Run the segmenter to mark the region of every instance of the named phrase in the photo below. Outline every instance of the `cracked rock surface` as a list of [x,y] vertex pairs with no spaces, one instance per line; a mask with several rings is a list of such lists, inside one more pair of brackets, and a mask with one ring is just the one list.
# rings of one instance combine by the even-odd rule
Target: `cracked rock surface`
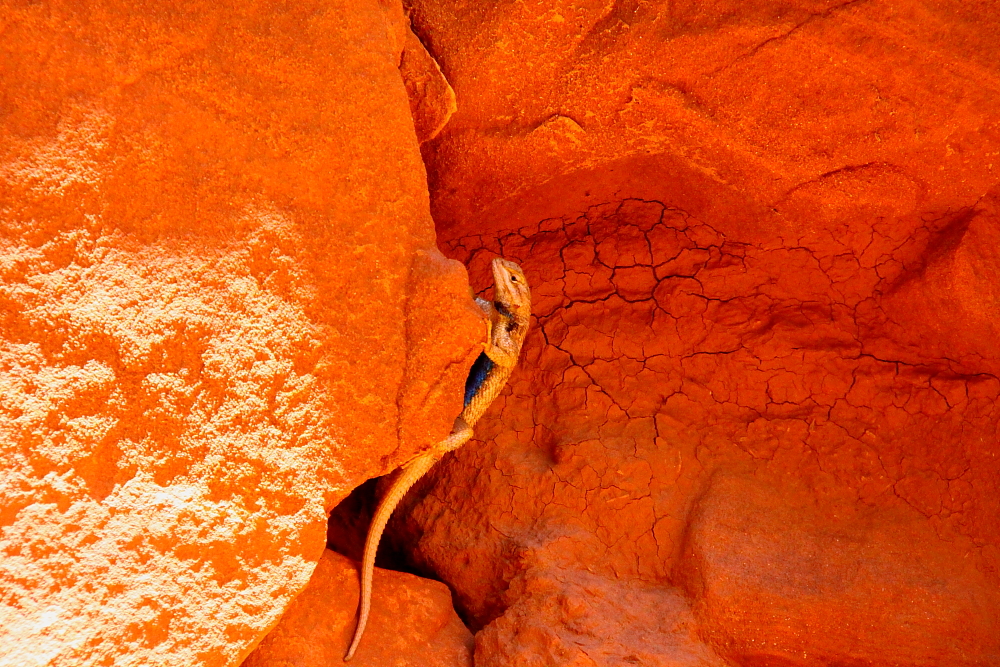
[[423,146],[440,240],[446,254],[468,264],[473,285],[486,284],[488,261],[497,255],[522,263],[532,284],[535,318],[510,386],[476,428],[479,438],[444,459],[404,502],[391,525],[392,540],[416,568],[448,582],[476,638],[476,665],[994,665],[1000,662],[1000,324],[1000,58],[997,16],[959,2],[532,2],[497,5],[411,0],[412,24],[456,92],[457,110],[439,136]]

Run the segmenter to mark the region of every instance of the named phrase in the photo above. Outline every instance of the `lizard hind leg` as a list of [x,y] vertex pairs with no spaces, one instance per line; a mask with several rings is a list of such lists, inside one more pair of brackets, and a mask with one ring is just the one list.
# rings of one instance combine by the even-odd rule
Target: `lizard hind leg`
[[358,624],[350,647],[344,658],[345,662],[351,660],[359,644],[365,629],[370,612],[373,574],[375,558],[377,548],[387,522],[395,508],[411,486],[425,474],[436,462],[440,457],[439,453],[433,450],[415,458],[404,466],[401,473],[392,484],[387,494],[381,499],[372,520],[365,545],[362,566]]
[[434,447],[439,457],[448,452],[456,450],[466,443],[473,435],[473,428],[460,416],[454,421],[453,431],[448,437],[441,441]]

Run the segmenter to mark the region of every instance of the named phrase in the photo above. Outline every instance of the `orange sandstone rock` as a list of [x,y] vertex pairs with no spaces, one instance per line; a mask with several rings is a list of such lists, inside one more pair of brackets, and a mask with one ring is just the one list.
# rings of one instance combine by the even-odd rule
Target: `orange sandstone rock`
[[[471,634],[454,612],[448,588],[441,583],[398,572],[376,569],[374,579],[377,595],[373,597],[372,620],[363,642],[350,664],[359,667],[389,665],[423,667],[471,667],[473,639]],[[331,550],[326,550],[306,588],[292,603],[277,625],[243,663],[243,667],[271,667],[275,665],[288,665],[324,667],[341,663],[353,633],[359,592],[358,565]]]
[[960,555],[951,543],[941,540],[925,517],[901,508],[873,507],[818,498],[793,482],[719,474],[694,509],[686,542],[682,579],[697,602],[701,635],[749,664],[835,664],[847,655],[858,664],[945,665],[993,664],[997,655],[996,592],[990,577],[978,567],[973,556]]
[[405,82],[416,134],[419,141],[423,143],[436,137],[448,122],[456,109],[455,93],[443,75],[438,64],[428,52],[411,30],[407,30],[405,43],[400,64],[400,70]]
[[515,579],[505,595],[512,603],[505,613],[476,636],[476,664],[500,665],[521,664],[612,665],[636,664],[657,667],[724,667],[728,664],[698,637],[698,627],[684,597],[675,590],[632,582],[613,581],[578,568],[557,568],[532,570],[526,577]]
[[407,29],[400,9],[376,1],[320,3],[308,1],[286,5],[232,2],[152,3],[93,2],[5,3],[0,8],[2,91],[0,95],[0,458],[0,663],[11,666],[112,664],[238,665],[306,584],[324,547],[325,512],[364,478],[383,472],[445,434],[460,407],[462,382],[482,325],[469,298],[465,271],[436,250],[422,166],[399,63]]

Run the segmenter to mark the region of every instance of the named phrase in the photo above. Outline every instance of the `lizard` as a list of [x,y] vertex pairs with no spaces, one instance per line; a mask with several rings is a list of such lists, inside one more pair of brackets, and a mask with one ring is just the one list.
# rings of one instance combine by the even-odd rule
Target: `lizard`
[[474,299],[487,318],[487,339],[466,380],[463,409],[454,422],[450,435],[427,451],[419,454],[401,466],[401,471],[379,503],[371,521],[364,549],[361,574],[361,591],[357,624],[352,642],[344,658],[345,662],[351,660],[360,642],[369,616],[375,555],[385,526],[393,511],[410,487],[424,475],[443,455],[464,445],[473,435],[474,426],[506,384],[517,362],[530,320],[530,289],[521,267],[513,262],[496,257],[491,265],[494,282],[494,299],[492,303],[480,298]]

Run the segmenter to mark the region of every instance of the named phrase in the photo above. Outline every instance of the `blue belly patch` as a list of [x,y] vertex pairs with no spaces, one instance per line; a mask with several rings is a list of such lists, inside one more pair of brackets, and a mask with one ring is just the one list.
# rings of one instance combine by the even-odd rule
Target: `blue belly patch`
[[465,385],[464,406],[468,406],[472,399],[483,385],[496,364],[483,352],[477,358],[471,368]]

